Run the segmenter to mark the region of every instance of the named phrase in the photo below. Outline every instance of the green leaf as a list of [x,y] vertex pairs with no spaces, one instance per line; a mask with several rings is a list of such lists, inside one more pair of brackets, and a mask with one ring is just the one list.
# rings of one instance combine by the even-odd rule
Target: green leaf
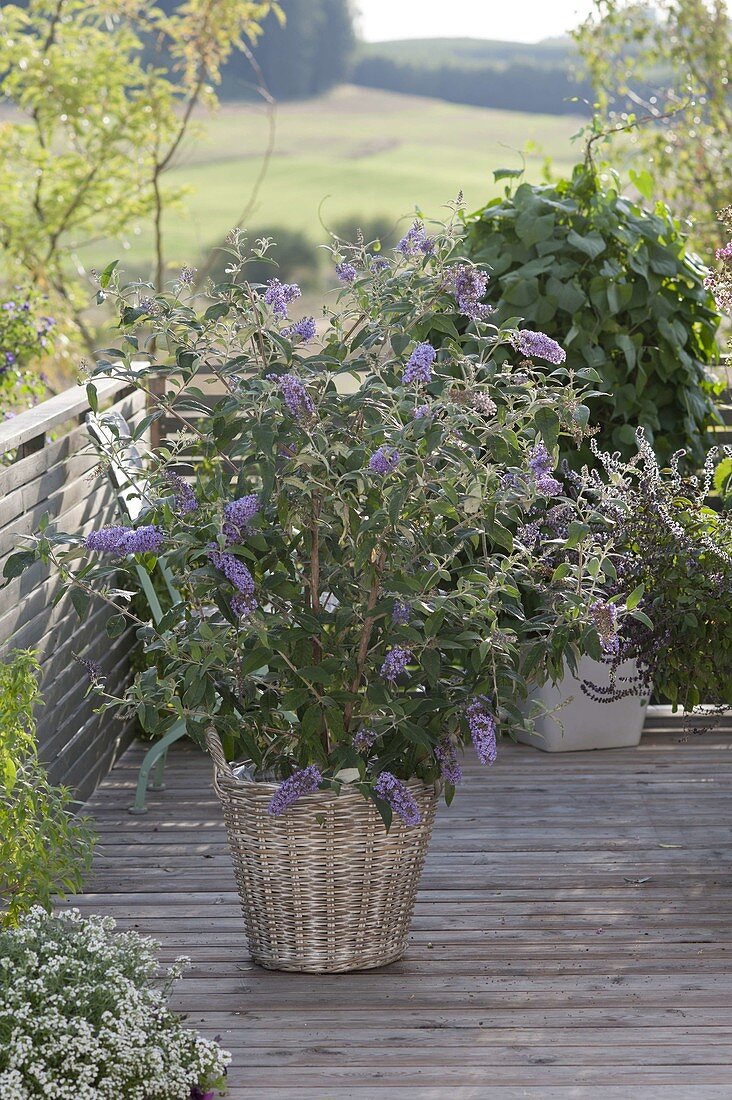
[[96,386],[90,381],[86,386],[87,399],[91,410],[95,415],[98,411],[98,398]]
[[630,594],[626,602],[627,611],[632,611],[637,607],[645,592],[645,585],[640,583]]
[[102,289],[108,289],[111,279],[111,277],[120,262],[116,260],[106,266],[103,272],[101,273],[99,282]]
[[513,169],[501,168],[493,171],[494,182],[498,182],[503,179],[517,179],[522,177],[524,173],[524,169]]
[[111,617],[106,624],[106,633],[111,638],[115,638],[121,635],[124,631],[127,625],[127,620],[125,616],[120,614]]
[[541,406],[537,411],[535,415],[535,426],[539,431],[548,450],[552,451],[558,442],[560,423],[557,412],[552,408],[545,406]]
[[36,557],[35,551],[31,550],[22,550],[16,552],[9,556],[5,563],[3,571],[3,575],[8,581],[18,577],[35,561]]

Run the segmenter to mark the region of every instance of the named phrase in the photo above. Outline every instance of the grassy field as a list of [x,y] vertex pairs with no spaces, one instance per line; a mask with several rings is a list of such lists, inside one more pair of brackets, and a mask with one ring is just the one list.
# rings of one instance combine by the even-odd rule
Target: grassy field
[[[498,192],[491,173],[498,167],[520,167],[524,151],[528,180],[539,181],[545,157],[552,157],[554,172],[566,172],[581,151],[570,142],[582,121],[571,117],[530,115],[476,108],[344,85],[318,100],[281,104],[277,109],[276,145],[258,200],[245,223],[252,230],[282,226],[305,231],[315,244],[327,239],[318,214],[328,226],[345,217],[409,219],[417,206],[429,216],[439,216],[443,205],[463,190],[469,210]],[[171,213],[166,226],[168,259],[171,268],[198,261],[208,248],[220,242],[249,204],[267,142],[267,115],[255,104],[227,104],[214,116],[200,119],[201,132],[181,149],[176,168],[167,175],[167,182],[191,188],[181,208]],[[142,225],[128,240],[121,260],[128,274],[143,274],[152,256],[152,242],[148,227]],[[99,266],[108,256],[120,254],[119,245],[107,243],[85,259]]]

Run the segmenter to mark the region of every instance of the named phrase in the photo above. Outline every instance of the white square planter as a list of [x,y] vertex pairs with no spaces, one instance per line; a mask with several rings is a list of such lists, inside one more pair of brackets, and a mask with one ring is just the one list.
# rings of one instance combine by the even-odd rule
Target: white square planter
[[[608,665],[583,656],[578,665],[578,678],[568,673],[556,686],[549,682],[532,693],[547,709],[554,709],[570,697],[571,701],[562,707],[555,717],[548,715],[534,719],[535,733],[518,732],[518,740],[547,752],[580,751],[635,746],[639,745],[649,699],[638,696],[630,696],[608,703],[595,702],[582,691],[581,684],[584,679],[600,686],[609,686],[610,681]],[[636,662],[622,662],[618,670],[618,680],[633,674]]]

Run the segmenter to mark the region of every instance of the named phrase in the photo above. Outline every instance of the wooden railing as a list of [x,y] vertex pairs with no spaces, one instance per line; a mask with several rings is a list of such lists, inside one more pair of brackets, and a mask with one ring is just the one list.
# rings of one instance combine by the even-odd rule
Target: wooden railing
[[[92,606],[81,622],[67,597],[55,607],[51,606],[58,582],[52,570],[37,562],[18,578],[0,586],[0,661],[14,648],[34,648],[41,664],[43,705],[38,712],[39,749],[52,781],[70,785],[82,799],[90,794],[128,740],[131,732],[110,714],[96,714],[97,697],[87,694],[88,680],[75,655],[97,660],[111,690],[122,687],[129,675],[130,636],[126,634],[112,642],[104,632],[108,611],[104,605]],[[22,536],[36,532],[43,515],[49,516],[50,528],[82,534],[114,518],[115,496],[105,474],[95,475],[99,460],[86,434],[85,419],[89,407],[84,388],[75,387],[0,425],[0,577],[7,556],[23,545]],[[144,395],[132,393],[126,383],[107,381],[98,385],[100,404],[117,410],[132,424],[144,415]]]

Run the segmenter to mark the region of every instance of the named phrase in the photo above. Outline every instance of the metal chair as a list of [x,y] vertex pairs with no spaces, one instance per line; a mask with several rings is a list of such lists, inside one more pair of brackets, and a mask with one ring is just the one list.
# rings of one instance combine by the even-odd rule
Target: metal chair
[[[110,479],[115,490],[119,511],[134,522],[144,507],[147,485],[142,458],[133,440],[129,425],[118,412],[98,415],[87,413],[86,421],[88,433],[105,461]],[[133,814],[146,814],[146,795],[149,784],[151,790],[164,790],[163,776],[168,747],[187,734],[185,719],[178,719],[160,739],[153,743],[146,753],[140,768],[134,802],[128,811]],[[152,581],[147,571],[135,561],[135,568],[148,604],[152,620],[158,625],[163,617],[163,611]],[[182,597],[175,587],[169,567],[162,556],[157,559],[157,568],[173,603],[181,603]]]

